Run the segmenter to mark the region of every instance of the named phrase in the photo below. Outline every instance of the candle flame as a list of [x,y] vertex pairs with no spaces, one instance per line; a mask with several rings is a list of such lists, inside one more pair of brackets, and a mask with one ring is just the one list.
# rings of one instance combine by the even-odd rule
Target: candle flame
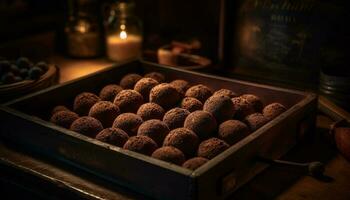
[[127,35],[126,30],[125,32],[124,30],[120,32],[120,38],[122,39],[126,39],[127,37]]

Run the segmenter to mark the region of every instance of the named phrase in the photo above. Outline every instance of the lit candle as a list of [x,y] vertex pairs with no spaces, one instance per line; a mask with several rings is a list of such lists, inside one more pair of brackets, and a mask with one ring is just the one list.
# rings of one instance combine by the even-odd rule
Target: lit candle
[[108,57],[112,60],[117,61],[121,61],[129,59],[138,57],[140,54],[141,50],[141,46],[142,40],[141,36],[131,34],[127,34],[126,30],[122,30],[119,35],[111,35],[107,37],[107,51]]

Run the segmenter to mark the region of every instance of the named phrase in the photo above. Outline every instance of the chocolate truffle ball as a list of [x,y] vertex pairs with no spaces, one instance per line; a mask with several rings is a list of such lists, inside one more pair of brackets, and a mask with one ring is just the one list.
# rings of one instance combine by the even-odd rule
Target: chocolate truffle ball
[[67,107],[62,105],[57,105],[59,106],[55,106],[52,110],[51,114],[53,115],[57,112],[62,111],[70,111]]
[[229,145],[224,141],[220,139],[216,138],[211,138],[202,142],[201,142],[198,148],[198,153],[197,153],[199,157],[203,157],[209,159],[211,159],[218,155],[224,151],[229,148]]
[[157,144],[158,146],[162,146],[164,139],[169,132],[170,131],[167,125],[163,122],[157,119],[153,119],[143,122],[139,127],[137,133],[137,135],[141,135],[149,137],[154,140]]
[[101,99],[93,93],[85,92],[84,92],[75,97],[73,108],[74,112],[75,112],[81,116],[87,116],[91,107]]
[[193,156],[196,152],[198,146],[199,140],[196,134],[192,131],[188,129],[184,128],[178,128],[169,132],[169,133],[166,137],[163,143],[163,146],[172,146],[182,151],[188,158]]
[[182,167],[192,170],[195,170],[204,164],[208,161],[208,159],[201,157],[196,157],[192,158],[183,163]]
[[185,157],[183,153],[178,149],[174,147],[170,146],[166,146],[158,149],[153,152],[152,157],[157,159],[172,163],[177,165],[181,165],[185,160]]
[[89,112],[89,116],[97,119],[102,123],[103,127],[108,128],[106,127],[111,127],[115,119],[120,113],[119,107],[112,103],[113,102],[105,101],[100,101],[98,102],[92,106]]
[[242,97],[241,98],[245,99],[252,105],[255,110],[255,112],[261,112],[263,108],[263,104],[260,98],[255,95],[251,94],[244,94],[240,96]]
[[142,154],[151,156],[153,152],[157,149],[157,144],[150,138],[146,136],[132,136],[134,137],[130,137],[126,143],[124,144],[123,148],[129,150],[140,153]]
[[180,107],[189,111],[189,112],[193,112],[197,110],[202,110],[203,108],[203,104],[198,100],[192,97],[186,97],[181,101],[180,106]]
[[219,89],[221,90],[217,90],[216,93],[215,91],[213,95],[223,95],[228,97],[231,98],[237,97],[238,95],[234,92],[228,89]]
[[103,142],[114,145],[119,147],[123,147],[123,146],[129,138],[128,134],[124,131],[122,129],[116,128],[108,128],[104,129],[96,135],[96,139]]
[[203,110],[208,112],[212,114],[215,118],[217,122],[220,122],[225,121],[232,118],[234,116],[234,112],[235,112],[233,103],[229,97],[228,96],[220,95],[214,95],[212,96],[206,100],[205,104],[204,102]]
[[151,119],[159,119],[161,120],[163,118],[165,111],[162,107],[157,104],[153,103],[144,103],[146,104],[141,105],[137,112],[137,116],[138,114],[143,120],[144,121]]
[[212,114],[206,111],[195,111],[188,115],[184,123],[184,127],[189,129],[196,133],[199,138],[204,139],[211,137],[214,133],[216,129],[217,125],[217,123],[215,119]]
[[138,109],[143,103],[143,98],[141,94],[136,91],[132,90],[122,90],[122,91],[118,93],[114,100],[114,104],[116,104],[119,108],[122,114],[123,113],[128,113],[126,112],[136,113]]
[[286,111],[286,107],[279,103],[272,103],[268,105],[263,109],[263,114],[268,120],[272,120],[273,119],[282,113]]
[[124,76],[121,80],[119,85],[124,89],[133,89],[135,84],[136,84],[136,82],[140,80],[143,77],[138,74],[134,74],[135,73],[131,74],[128,74]]
[[223,140],[230,145],[232,145],[238,142],[245,137],[249,135],[249,129],[247,125],[240,121],[236,120],[229,120],[220,124],[218,130],[218,137]]
[[151,72],[144,75],[145,78],[151,78],[155,80],[159,83],[162,83],[166,81],[164,80],[166,80],[164,75],[158,72]]
[[187,90],[190,86],[190,85],[187,81],[179,79],[175,80],[169,83],[183,96],[183,94],[184,96]]
[[86,116],[76,119],[71,125],[70,128],[71,130],[82,134],[87,136],[94,137],[101,131],[103,130],[103,126],[102,126],[101,122],[96,119],[92,117]]
[[174,108],[165,113],[164,118],[163,116],[163,121],[166,123],[170,130],[177,128],[183,127],[184,123],[184,122],[186,118],[190,113],[188,110],[181,108]]
[[123,90],[121,86],[115,84],[111,84],[106,86],[100,91],[99,96],[101,99],[101,100],[105,101],[109,101],[113,102],[115,98],[115,97],[119,92]]
[[268,120],[263,114],[259,113],[254,113],[245,117],[245,118],[244,122],[249,126],[252,131],[254,131],[258,129],[264,125],[268,122]]
[[235,115],[234,114],[234,118],[239,119],[244,119],[245,117],[246,116],[255,112],[255,110],[252,105],[247,100],[240,97],[235,97],[231,99],[233,103]]
[[197,99],[203,103],[211,96],[212,96],[212,92],[211,89],[204,85],[201,84],[190,87],[186,92],[185,95],[187,97],[192,97]]
[[142,78],[135,84],[134,89],[134,90],[138,92],[142,95],[145,102],[149,101],[149,94],[152,88],[159,84],[157,81],[151,78]]
[[165,109],[168,109],[174,107],[180,100],[180,93],[173,87],[170,84],[166,83],[162,83],[152,88],[150,92],[150,99],[149,97],[150,102],[156,103],[157,104],[161,106]]
[[133,113],[122,113],[124,114],[120,114],[115,120],[113,124],[114,129],[115,128],[119,128],[123,130],[130,136],[136,135],[137,131],[139,127],[143,122],[142,118],[139,116]]
[[50,120],[53,123],[59,126],[69,129],[71,125],[75,120],[79,118],[79,116],[75,113],[70,111],[64,110],[60,111],[59,111],[53,114]]

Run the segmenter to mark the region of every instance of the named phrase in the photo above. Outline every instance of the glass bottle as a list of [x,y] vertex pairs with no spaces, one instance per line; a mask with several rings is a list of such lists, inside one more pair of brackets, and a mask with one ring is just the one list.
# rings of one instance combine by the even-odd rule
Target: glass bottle
[[109,15],[106,22],[106,50],[108,58],[114,61],[118,62],[127,60],[139,57],[141,53],[142,43],[142,27],[141,22],[138,17],[134,15],[134,10],[135,4],[132,2],[119,2],[111,5]]
[[66,46],[66,50],[67,54],[73,57],[83,58],[94,57],[101,55],[102,51],[102,38],[101,27],[99,21],[98,15],[99,9],[91,9],[96,6],[96,2],[92,0],[79,0],[77,1],[73,1],[69,17],[67,22],[65,26]]

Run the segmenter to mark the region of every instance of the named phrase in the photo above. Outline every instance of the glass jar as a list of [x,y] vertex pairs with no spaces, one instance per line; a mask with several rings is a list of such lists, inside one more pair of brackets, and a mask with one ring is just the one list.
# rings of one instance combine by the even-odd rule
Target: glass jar
[[64,29],[66,40],[66,50],[67,54],[73,57],[83,58],[94,57],[101,55],[102,51],[102,30],[100,18],[98,16],[99,9],[98,8],[97,1],[91,0],[71,0],[72,7],[70,7],[69,16]]
[[134,11],[135,4],[132,2],[119,2],[111,5],[109,14],[107,18],[106,25],[106,50],[108,58],[114,61],[118,62],[127,60],[139,57],[141,53],[142,43],[142,27],[141,22],[138,17],[135,16],[133,11]]

